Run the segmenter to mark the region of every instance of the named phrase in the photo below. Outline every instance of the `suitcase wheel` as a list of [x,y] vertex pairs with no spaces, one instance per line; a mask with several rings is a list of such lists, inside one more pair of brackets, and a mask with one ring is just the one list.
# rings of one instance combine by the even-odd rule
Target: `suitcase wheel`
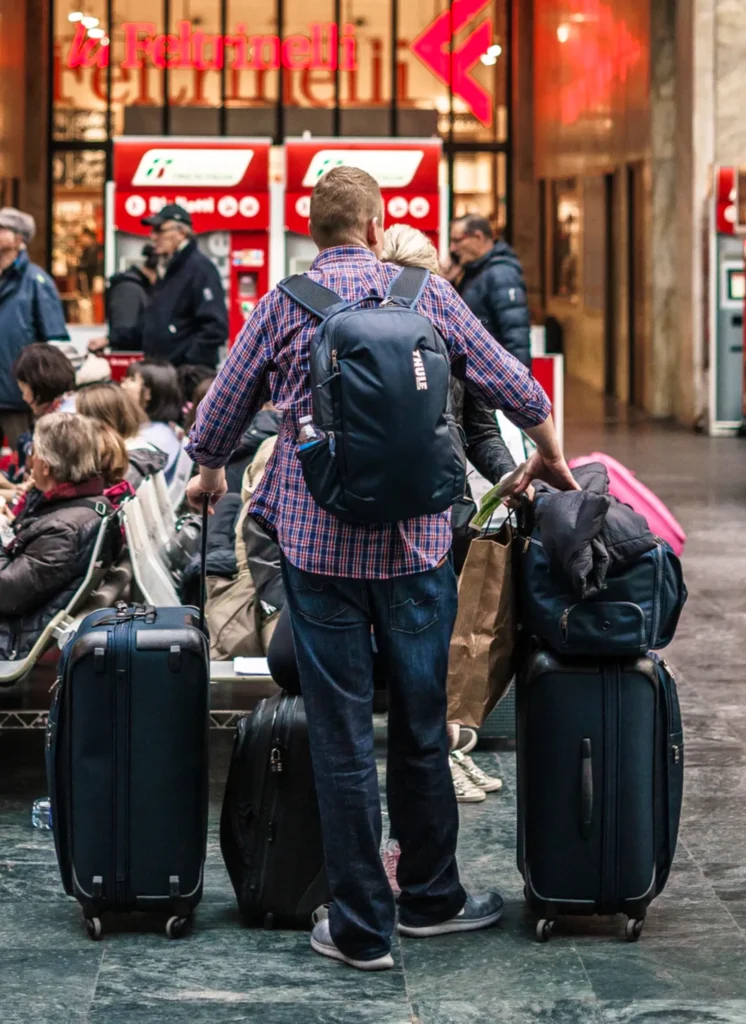
[[538,942],[548,942],[553,932],[555,922],[547,919],[541,919],[537,922],[536,931],[536,937]]
[[189,918],[185,917],[172,916],[167,922],[165,927],[166,935],[171,939],[176,939],[182,937],[185,933],[189,922]]
[[100,918],[96,917],[88,918],[88,917],[84,919],[87,932],[89,936],[93,941],[97,941],[101,938],[102,932],[102,927]]
[[625,935],[628,942],[637,942],[641,935],[644,925],[644,918],[640,919],[629,918],[626,925]]

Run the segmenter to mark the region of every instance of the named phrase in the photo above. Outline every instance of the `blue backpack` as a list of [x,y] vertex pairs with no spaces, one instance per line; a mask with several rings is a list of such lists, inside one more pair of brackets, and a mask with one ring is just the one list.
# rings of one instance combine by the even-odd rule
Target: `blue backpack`
[[297,449],[306,483],[317,505],[347,523],[370,525],[402,521],[447,510],[465,491],[465,456],[459,428],[450,408],[450,359],[446,343],[432,323],[414,308],[430,276],[427,270],[407,267],[393,280],[384,298],[372,295],[350,302],[302,274],[281,281],[280,290],[321,320],[310,345],[310,373],[314,425],[324,431],[323,439]]

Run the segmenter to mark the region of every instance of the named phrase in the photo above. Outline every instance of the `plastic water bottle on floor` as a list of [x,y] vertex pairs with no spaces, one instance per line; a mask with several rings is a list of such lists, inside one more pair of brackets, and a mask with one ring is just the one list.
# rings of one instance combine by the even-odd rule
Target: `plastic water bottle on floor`
[[48,797],[45,797],[35,800],[32,806],[32,827],[43,830],[51,830],[52,826],[51,807],[51,803]]

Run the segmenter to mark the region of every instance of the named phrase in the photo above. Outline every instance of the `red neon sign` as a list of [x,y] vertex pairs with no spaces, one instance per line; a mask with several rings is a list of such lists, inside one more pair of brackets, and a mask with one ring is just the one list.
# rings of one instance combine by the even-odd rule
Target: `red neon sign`
[[451,8],[440,14],[411,44],[411,49],[424,65],[444,84],[451,85],[454,95],[462,99],[478,119],[486,126],[491,126],[493,102],[492,97],[471,75],[471,71],[492,43],[493,33],[491,18],[485,19],[466,39],[461,45],[449,52],[449,46],[452,38],[475,18],[490,4],[491,0],[453,0]]
[[[181,20],[175,33],[158,33],[154,22],[126,22],[121,25],[124,38],[123,56],[118,66],[124,71],[141,70],[149,66],[161,70],[212,71],[226,67],[235,72],[276,70],[281,67],[291,71],[358,71],[355,26],[345,23],[340,36],[335,22],[314,22],[309,25],[309,35],[295,34],[282,38],[275,34],[247,34],[246,24],[238,24],[233,32],[225,35],[194,30],[190,21]],[[482,13],[492,0],[453,0],[451,9],[443,12],[412,41],[409,48],[428,70],[443,83],[452,87],[453,92],[483,124],[490,126],[493,118],[493,97],[472,75],[473,69],[493,41],[492,19],[486,18],[451,52],[451,38]],[[111,45],[89,37],[83,24],[78,22],[64,62],[70,70],[109,67]]]
[[[128,22],[121,24],[124,35],[124,57],[119,66],[126,70],[140,70],[148,63],[157,69],[200,70],[219,70],[225,66],[233,70],[275,70],[282,66],[288,70],[357,70],[355,26],[346,24],[339,39],[336,23],[310,23],[310,36],[295,34],[282,39],[277,35],[246,35],[246,25],[238,25],[235,32],[225,36],[192,29],[191,21],[181,20],[178,25],[178,34],[158,34],[156,24],[148,22]],[[65,62],[70,69],[109,66],[110,47],[88,37],[86,28],[78,23]]]

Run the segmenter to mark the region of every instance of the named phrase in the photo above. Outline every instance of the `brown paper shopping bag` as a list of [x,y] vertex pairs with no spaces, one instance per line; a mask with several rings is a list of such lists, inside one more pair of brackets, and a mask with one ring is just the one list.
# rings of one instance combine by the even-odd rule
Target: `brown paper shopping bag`
[[507,522],[495,534],[483,536],[472,541],[459,581],[458,613],[450,646],[448,678],[448,721],[479,728],[507,690],[513,677],[516,645],[516,615],[512,553],[513,531]]

